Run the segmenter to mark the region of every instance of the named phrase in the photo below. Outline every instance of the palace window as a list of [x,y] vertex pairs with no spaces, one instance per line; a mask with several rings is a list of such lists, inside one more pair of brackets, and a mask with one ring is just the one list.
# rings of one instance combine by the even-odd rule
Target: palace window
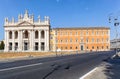
[[110,40],[107,38],[106,41],[107,42]]
[[58,39],[56,39],[56,43],[58,43]]
[[78,39],[76,39],[76,42],[78,42]]
[[94,31],[92,31],[92,35],[94,35]]
[[67,47],[64,48],[67,49]]
[[97,42],[99,42],[99,39],[97,39]]
[[55,35],[57,35],[57,31],[55,31]]
[[104,42],[104,39],[102,37],[102,42]]
[[92,42],[94,42],[94,38],[92,38]]
[[76,48],[77,49],[78,49],[77,45]]
[[76,35],[78,35],[78,32],[76,32]]
[[104,49],[103,45],[102,48],[103,49]]
[[72,39],[70,39],[70,42],[72,42]]
[[106,46],[107,49],[110,49],[108,48],[110,47]]
[[65,42],[67,43],[67,38]]
[[53,39],[53,35],[50,35],[50,39]]
[[96,35],[98,35],[98,31],[97,30]]
[[87,44],[88,42],[88,37],[86,40]]
[[62,44],[62,39],[61,42]]
[[61,47],[61,50],[63,50],[63,47]]
[[64,35],[67,35],[67,31],[66,34]]
[[56,47],[56,51],[58,48],[59,47]]
[[88,31],[87,30],[86,35],[88,35]]
[[88,45],[87,48],[88,50]]
[[51,50],[53,50],[52,46],[53,47],[51,44],[50,49]]
[[97,48],[98,49],[99,49],[98,45]]
[[83,35],[83,32],[81,31],[80,35]]
[[103,31],[101,31],[102,36],[103,35]]
[[108,34],[108,31],[105,33]]
[[59,35],[62,35],[62,33],[63,32],[59,31]]
[[70,32],[70,35],[72,35],[72,32]]

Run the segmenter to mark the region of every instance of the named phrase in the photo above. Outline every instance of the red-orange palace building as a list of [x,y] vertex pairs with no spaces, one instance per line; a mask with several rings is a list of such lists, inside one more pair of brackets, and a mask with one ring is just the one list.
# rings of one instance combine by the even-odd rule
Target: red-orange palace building
[[52,29],[50,35],[51,33],[50,37],[51,35],[50,40],[50,47],[51,45],[50,49],[54,51],[60,50],[58,51],[106,51],[110,49],[110,28],[106,27],[79,27],[75,28],[75,27],[73,28],[56,28]]

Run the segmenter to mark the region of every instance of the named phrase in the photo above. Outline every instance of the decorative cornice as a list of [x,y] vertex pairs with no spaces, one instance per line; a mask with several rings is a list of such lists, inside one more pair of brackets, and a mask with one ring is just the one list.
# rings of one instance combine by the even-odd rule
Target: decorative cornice
[[46,16],[44,17],[44,21],[42,21],[40,20],[40,16],[38,17],[38,21],[35,22],[34,19],[34,15],[32,14],[33,15],[29,15],[28,11],[26,9],[24,16],[21,15],[23,14],[19,14],[18,17],[18,22],[15,22],[14,18],[12,18],[12,21],[9,21],[7,17],[5,18],[4,27],[9,26],[16,26],[20,24],[20,23],[27,22],[31,23],[33,25],[50,25],[50,20],[48,16]]
[[92,29],[111,29],[108,27],[73,27],[69,28],[65,27],[67,28],[53,28],[53,30],[59,30],[63,29],[67,30],[65,29],[69,30],[76,29],[76,30],[85,29],[85,30]]

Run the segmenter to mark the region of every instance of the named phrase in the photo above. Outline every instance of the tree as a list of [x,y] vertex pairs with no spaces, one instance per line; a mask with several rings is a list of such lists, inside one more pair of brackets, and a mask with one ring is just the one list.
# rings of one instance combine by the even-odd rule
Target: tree
[[4,43],[5,42],[1,41],[0,48],[0,50],[3,50],[4,48]]

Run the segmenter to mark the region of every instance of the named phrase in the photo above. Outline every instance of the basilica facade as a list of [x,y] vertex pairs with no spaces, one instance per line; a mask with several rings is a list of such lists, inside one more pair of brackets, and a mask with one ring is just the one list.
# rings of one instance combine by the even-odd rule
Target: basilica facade
[[16,52],[14,51],[22,52],[29,51],[27,52],[34,51],[49,51],[49,37],[50,33],[49,35],[50,27],[50,21],[48,16],[45,16],[43,22],[40,17],[41,16],[38,16],[38,20],[36,22],[34,19],[34,15],[30,15],[27,10],[26,10],[24,14],[25,15],[19,14],[18,17],[18,21],[15,21],[14,17],[13,19],[12,17],[11,21],[6,18],[5,19],[4,25],[5,33],[5,47],[4,51],[7,52]]

